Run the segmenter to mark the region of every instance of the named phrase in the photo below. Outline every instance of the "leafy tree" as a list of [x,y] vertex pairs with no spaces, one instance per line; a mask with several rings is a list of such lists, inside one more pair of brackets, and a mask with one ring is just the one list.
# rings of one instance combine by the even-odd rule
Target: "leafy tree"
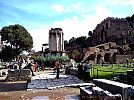
[[4,26],[0,31],[1,39],[5,46],[6,45],[7,45],[11,47],[12,49],[13,52],[14,50],[14,56],[15,56],[19,55],[22,51],[26,50],[26,51],[30,50],[33,46],[33,41],[32,37],[28,31],[22,26],[18,24],[14,25]]
[[87,38],[85,37],[87,36],[83,36],[76,38],[76,43],[78,44],[82,44],[82,46],[85,42]]
[[77,50],[73,50],[72,53],[72,58],[75,59],[76,63],[77,62],[81,61],[81,56],[82,54]]
[[13,52],[11,47],[9,46],[5,46],[5,49],[4,47],[0,53],[0,59],[2,59],[4,61],[10,61],[10,58],[11,60],[13,56]]
[[64,41],[64,45],[65,47],[69,46],[69,44],[67,40]]
[[71,44],[75,42],[76,40],[77,39],[73,37],[69,40],[69,44]]
[[66,56],[51,56],[47,58],[45,58],[46,63],[47,62],[56,62],[54,61],[58,60],[64,63],[65,62],[66,62],[70,59]]
[[131,16],[126,17],[126,20],[130,22],[134,21],[134,14],[130,17]]
[[44,64],[45,66],[49,66],[54,67],[55,61],[58,60],[63,64],[64,64],[69,61],[69,60],[68,56],[52,56],[45,58],[41,56],[32,56],[33,59],[39,63],[37,64]]
[[44,57],[40,56],[32,56],[32,57],[40,66],[44,65],[45,59]]
[[66,56],[51,56],[47,58],[45,58],[45,64],[48,66],[54,67],[55,61],[58,60],[63,64],[65,64],[68,60],[69,62],[69,58]]
[[89,30],[88,35],[90,38],[93,33],[92,32],[92,31],[90,31]]

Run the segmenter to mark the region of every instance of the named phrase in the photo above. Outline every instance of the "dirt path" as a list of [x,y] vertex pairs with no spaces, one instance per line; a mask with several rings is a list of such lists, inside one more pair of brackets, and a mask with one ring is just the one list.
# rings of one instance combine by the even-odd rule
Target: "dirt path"
[[31,99],[37,96],[41,96],[39,97],[46,96],[50,99],[48,100],[66,100],[66,96],[74,94],[72,95],[79,95],[80,92],[78,88],[58,88],[60,89],[48,90],[41,90],[27,91],[17,91],[3,92],[0,93],[0,100],[33,100]]

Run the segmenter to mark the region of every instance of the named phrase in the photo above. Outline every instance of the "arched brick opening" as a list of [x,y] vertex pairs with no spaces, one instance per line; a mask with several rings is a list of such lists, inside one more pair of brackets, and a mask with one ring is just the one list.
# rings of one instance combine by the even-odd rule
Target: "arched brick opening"
[[100,64],[102,59],[102,55],[100,54],[98,54],[97,57],[97,63]]
[[90,61],[96,63],[94,62],[95,60],[95,56],[97,55],[94,54],[92,54],[89,56],[88,57],[85,61]]
[[115,63],[116,61],[116,54],[115,52],[112,56],[112,63]]
[[104,56],[104,60],[105,62],[109,62],[110,58],[110,54],[108,53],[107,52]]

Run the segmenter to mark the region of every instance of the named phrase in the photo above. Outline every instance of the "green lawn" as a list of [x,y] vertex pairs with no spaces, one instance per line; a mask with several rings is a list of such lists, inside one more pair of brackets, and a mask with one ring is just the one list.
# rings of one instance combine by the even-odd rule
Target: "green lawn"
[[[91,76],[91,78],[99,78],[112,79],[114,75],[115,76],[121,74],[123,74],[127,72],[127,70],[132,70],[133,68],[122,67],[122,65],[114,65],[110,64],[112,65],[107,65],[103,66],[103,67],[99,65],[95,65],[91,67],[91,72],[90,70],[91,74],[90,72]],[[98,71],[98,75],[97,73]]]

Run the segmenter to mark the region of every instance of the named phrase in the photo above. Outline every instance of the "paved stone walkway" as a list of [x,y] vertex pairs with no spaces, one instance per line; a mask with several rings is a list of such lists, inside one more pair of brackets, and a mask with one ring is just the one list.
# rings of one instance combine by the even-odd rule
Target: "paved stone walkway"
[[61,87],[70,86],[75,86],[85,83],[77,78],[77,77],[69,75],[60,75],[60,79],[56,79],[55,76],[57,75],[53,74],[41,74],[39,75],[34,76],[31,78],[31,82],[28,83],[28,85],[27,90],[40,89],[52,89]]

